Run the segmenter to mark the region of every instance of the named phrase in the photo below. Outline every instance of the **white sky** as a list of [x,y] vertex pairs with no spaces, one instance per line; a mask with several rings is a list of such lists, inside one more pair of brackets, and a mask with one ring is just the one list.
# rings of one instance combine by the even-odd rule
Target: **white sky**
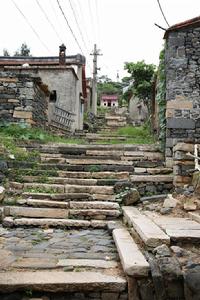
[[[87,60],[87,77],[91,76],[92,58],[89,54],[92,50],[95,42],[103,54],[99,59],[98,65],[101,69],[99,76],[104,74],[116,81],[117,70],[121,78],[127,74],[123,70],[124,62],[129,61],[136,62],[143,59],[148,63],[158,64],[159,53],[162,48],[164,31],[163,31],[154,26],[154,22],[165,28],[167,27],[158,6],[157,0],[71,0],[78,21],[88,50],[88,53],[82,40],[71,9],[69,0],[59,0],[61,5],[78,41],[82,48]],[[0,22],[0,56],[3,52],[4,47],[12,54],[25,41],[30,48],[32,56],[54,56],[58,55],[58,48],[61,42],[41,11],[36,0],[14,0],[17,5],[28,19],[31,24],[37,32],[43,42],[49,49],[49,52],[38,39],[18,11],[11,0],[0,0],[1,15]],[[60,11],[56,0],[37,0],[45,11],[68,50],[67,54],[73,55],[81,52],[74,40]],[[200,15],[200,0],[160,0],[160,2],[170,25],[195,17]]]

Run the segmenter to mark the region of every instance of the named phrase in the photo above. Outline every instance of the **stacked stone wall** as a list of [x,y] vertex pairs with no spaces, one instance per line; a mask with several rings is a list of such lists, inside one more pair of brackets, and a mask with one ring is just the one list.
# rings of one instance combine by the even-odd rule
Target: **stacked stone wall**
[[35,125],[39,127],[45,127],[47,122],[47,107],[48,105],[45,93],[43,91],[40,86],[41,82],[40,78],[28,75],[18,74],[13,73],[9,72],[0,72],[0,122],[8,122],[15,123],[24,122],[31,125]]
[[200,28],[187,28],[181,30],[168,33],[168,37],[166,43],[166,50],[165,54],[166,66],[166,142],[166,161],[168,166],[173,166],[173,147],[179,142],[196,143],[200,143],[200,46]]

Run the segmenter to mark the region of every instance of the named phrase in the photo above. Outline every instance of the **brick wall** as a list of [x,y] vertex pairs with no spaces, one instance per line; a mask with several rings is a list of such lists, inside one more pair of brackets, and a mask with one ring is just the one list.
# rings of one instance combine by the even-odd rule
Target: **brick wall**
[[40,78],[35,76],[19,74],[16,74],[12,72],[0,72],[0,122],[12,122],[16,123],[20,122],[24,122],[28,124],[33,125],[45,127],[47,120],[47,99],[44,91],[42,90]]
[[166,162],[168,166],[173,165],[173,146],[179,142],[198,143],[200,142],[200,47],[199,49],[200,41],[200,28],[187,28],[174,32],[169,32],[166,42],[166,101],[167,99],[166,108]]

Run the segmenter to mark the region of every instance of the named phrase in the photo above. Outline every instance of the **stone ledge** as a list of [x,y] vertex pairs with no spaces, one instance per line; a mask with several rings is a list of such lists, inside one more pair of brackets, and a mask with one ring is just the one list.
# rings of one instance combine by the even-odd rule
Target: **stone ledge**
[[148,276],[149,269],[149,265],[142,253],[139,249],[137,245],[129,233],[127,229],[123,228],[121,229],[114,229],[113,232],[113,237],[115,241],[121,261],[123,268],[124,272],[128,275],[136,277],[143,277]]
[[5,293],[19,290],[23,289],[24,290],[43,291],[42,292],[48,291],[49,292],[58,292],[99,291],[107,291],[120,292],[125,290],[127,285],[126,281],[123,277],[119,276],[103,275],[105,274],[94,272],[55,272],[57,271],[47,272],[43,271],[41,272],[12,272],[0,273],[0,291]]

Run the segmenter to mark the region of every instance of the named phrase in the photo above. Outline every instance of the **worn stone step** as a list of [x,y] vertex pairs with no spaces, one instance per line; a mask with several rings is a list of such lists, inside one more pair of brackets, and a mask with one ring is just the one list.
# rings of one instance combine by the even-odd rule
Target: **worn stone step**
[[119,165],[128,166],[132,166],[132,161],[120,160],[105,160],[105,158],[101,159],[80,159],[82,158],[78,159],[79,158],[75,159],[66,159],[66,161],[68,164],[77,165]]
[[35,199],[44,200],[63,201],[67,201],[65,202],[72,201],[103,201],[120,202],[120,199],[116,199],[115,195],[101,194],[78,193],[71,193],[59,194],[43,193],[25,192],[21,194],[21,197],[24,199]]
[[149,212],[145,212],[145,213],[152,221],[163,229],[173,242],[182,242],[199,243],[200,241],[200,225],[198,222],[188,219],[189,218],[173,217],[161,216],[156,213]]
[[109,210],[113,210],[120,209],[120,207],[118,203],[102,201],[96,201],[90,202],[92,201],[84,202],[70,201],[70,209],[100,209],[104,210],[108,209]]
[[70,144],[70,145],[59,143],[47,143],[49,144],[32,143],[28,144],[20,143],[20,146],[30,151],[34,150],[38,150],[40,152],[47,153],[78,154],[85,154],[87,150],[112,150],[133,151],[142,151],[153,152],[160,151],[159,146],[160,145],[152,144],[111,144],[103,145],[99,144],[95,145],[85,144],[86,145],[74,144]]
[[124,271],[126,275],[137,277],[141,277],[148,276],[149,269],[150,269],[149,265],[141,251],[139,249],[137,245],[129,233],[127,229],[123,228],[119,229],[114,229],[113,232],[113,237],[115,241],[116,247],[117,247],[121,262]]
[[119,210],[111,209],[113,210],[103,209],[70,209],[69,212],[69,216],[72,217],[77,217],[93,218],[101,220],[103,220],[107,218],[117,218],[120,216],[121,212]]
[[199,223],[200,223],[200,213],[198,212],[189,212],[188,214],[191,219]]
[[35,208],[27,207],[9,206],[5,206],[4,208],[4,212],[5,216],[23,217],[38,218],[52,218],[56,219],[67,218],[68,216],[68,210],[64,209],[59,209],[53,208],[55,209],[43,208]]
[[60,292],[100,292],[104,291],[111,292],[122,292],[126,290],[127,284],[126,279],[119,275],[110,275],[104,274],[100,272],[75,272],[51,271],[23,272],[19,272],[12,271],[0,273],[0,291],[4,293],[9,292],[20,291],[23,287],[23,290],[32,291],[51,292],[55,293]]
[[137,174],[147,175],[145,174],[154,175],[159,175],[170,174],[174,171],[170,168],[163,168],[165,167],[159,168],[147,168],[135,167],[134,170],[134,175]]
[[[44,180],[50,184],[59,184],[63,185],[67,184],[78,185],[96,185],[97,183],[97,179],[85,179],[73,178],[55,177],[46,177]],[[22,177],[24,181],[24,182],[29,183],[33,182],[38,183],[43,179],[39,176],[24,176]]]
[[172,183],[173,181],[173,175],[130,175],[130,178],[131,182],[150,182],[154,183],[157,182],[161,182]]
[[[47,163],[39,164],[38,163],[37,168],[43,170],[43,171],[47,170],[52,171],[57,171],[61,170],[64,171],[85,172],[103,172],[107,171],[114,172],[133,172],[134,170],[134,166],[129,164],[127,165],[121,164],[123,165],[110,165],[105,162],[104,163],[99,165],[97,162],[94,164],[82,165],[74,164],[76,165],[66,164],[57,164],[53,163],[45,164]],[[8,163],[9,167],[9,168],[20,169],[34,168],[34,163],[30,162],[24,162],[12,161]],[[148,162],[148,166],[152,162]]]
[[90,268],[107,269],[112,269],[118,267],[118,263],[115,261],[111,261],[99,259],[59,259],[58,263],[57,264],[58,267],[72,267],[70,266],[77,267],[85,267]]
[[45,193],[47,190],[50,193],[65,193],[65,186],[63,185],[57,184],[51,185],[53,184],[41,183],[24,183],[23,185],[23,189],[26,190],[30,191],[32,190],[36,192],[38,190]]
[[122,209],[124,217],[124,218],[129,225],[133,227],[133,228],[137,233],[145,244],[147,246],[151,248],[154,248],[160,245],[165,244],[170,244],[170,240],[169,236],[164,233],[160,228],[145,215],[141,213],[140,212],[137,208],[128,206],[123,206]]
[[112,195],[114,194],[114,190],[113,187],[107,186],[90,186],[72,185],[65,185],[65,192],[68,193],[82,193],[99,194],[103,194]]
[[109,221],[95,220],[95,219],[88,221],[90,220],[66,219],[62,219],[48,218],[50,219],[44,218],[23,218],[9,217],[5,217],[3,220],[3,226],[8,227],[16,227],[20,226],[25,227],[44,227],[73,228],[86,228],[90,227],[97,228],[106,228]]
[[81,172],[75,173],[77,172],[62,171],[58,171],[58,176],[61,177],[77,178],[88,179],[92,178],[97,179],[122,179],[124,180],[129,178],[129,172]]
[[69,202],[65,202],[57,201],[48,200],[30,199],[20,199],[16,201],[16,204],[21,205],[25,205],[35,207],[49,207],[65,209],[69,208]]
[[[31,198],[35,199],[48,200],[48,199],[56,201],[58,200],[61,201],[68,201],[72,200],[77,201],[77,200],[81,201],[86,201],[86,200],[90,201],[93,199],[91,195],[88,193],[65,193],[61,194],[47,193],[45,193],[27,192],[23,192],[21,196],[26,199],[27,198],[31,199]],[[110,197],[112,197],[111,195]]]

